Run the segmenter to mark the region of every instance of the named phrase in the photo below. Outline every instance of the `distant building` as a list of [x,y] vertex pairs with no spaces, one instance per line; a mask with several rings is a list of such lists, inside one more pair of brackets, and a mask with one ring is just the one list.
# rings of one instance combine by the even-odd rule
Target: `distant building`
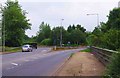
[[120,8],[120,0],[118,3],[118,7]]

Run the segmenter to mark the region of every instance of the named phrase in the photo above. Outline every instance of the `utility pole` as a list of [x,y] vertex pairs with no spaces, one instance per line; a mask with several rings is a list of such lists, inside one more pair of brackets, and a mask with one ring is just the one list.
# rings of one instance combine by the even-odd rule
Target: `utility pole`
[[61,25],[60,36],[60,47],[62,47],[62,23],[64,19],[61,19]]
[[[1,8],[2,10],[2,4],[0,4],[0,46],[2,46],[2,13]],[[2,47],[0,47],[0,51],[2,51]]]
[[6,24],[5,20],[6,16],[5,15],[5,11],[4,14],[2,18],[3,18],[3,22],[2,31],[2,38],[3,36],[2,41],[2,50],[4,53],[5,49],[5,22]]

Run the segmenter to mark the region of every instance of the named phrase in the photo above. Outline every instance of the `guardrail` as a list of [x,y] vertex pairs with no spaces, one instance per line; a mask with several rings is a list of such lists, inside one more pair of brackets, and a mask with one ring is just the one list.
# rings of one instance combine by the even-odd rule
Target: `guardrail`
[[92,46],[90,47],[95,56],[106,66],[110,61],[110,57],[111,58],[113,53],[119,53],[116,51],[110,50],[97,47]]

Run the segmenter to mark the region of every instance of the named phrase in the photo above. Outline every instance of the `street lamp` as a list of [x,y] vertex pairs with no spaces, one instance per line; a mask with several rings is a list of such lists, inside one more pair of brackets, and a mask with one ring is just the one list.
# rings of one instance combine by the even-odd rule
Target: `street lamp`
[[[2,52],[6,51],[5,50],[5,13],[1,15],[3,21],[0,22],[4,24],[1,25],[2,27],[1,26],[2,30]],[[2,10],[3,12],[3,8],[2,4],[0,5],[1,13],[3,13]]]
[[96,15],[97,17],[97,26],[99,26],[99,14],[95,13],[93,14],[86,14],[89,15]]
[[61,25],[60,36],[60,45],[62,48],[62,23],[64,19],[61,19]]

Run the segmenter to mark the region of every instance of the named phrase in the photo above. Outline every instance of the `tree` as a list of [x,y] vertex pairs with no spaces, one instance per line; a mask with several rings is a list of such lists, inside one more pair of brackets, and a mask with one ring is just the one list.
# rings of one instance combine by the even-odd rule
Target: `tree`
[[[95,28],[92,33],[93,34],[96,36],[96,40],[92,43],[96,43],[96,47],[97,46],[110,49],[114,50],[118,50],[120,47],[119,48],[120,44],[119,46],[120,42],[120,37],[119,39],[120,35],[120,8],[115,8],[111,11],[110,12],[108,18],[108,19],[107,23],[102,23],[104,22],[100,23],[100,26],[99,27],[95,27]],[[94,41],[94,38],[93,39]]]
[[95,28],[92,33],[97,36],[100,36],[101,35],[101,31],[99,27],[95,27]]
[[52,44],[51,39],[49,38],[47,39],[45,39],[41,41],[42,46],[43,45],[47,45],[48,46]]
[[74,24],[73,23],[72,30],[74,30],[76,28]]
[[80,26],[82,25],[77,24],[76,28],[79,30],[82,30],[80,31],[85,32],[87,30],[83,27]]
[[5,32],[5,44],[7,46],[19,46],[23,43],[23,39],[25,34],[25,30],[30,29],[30,25],[32,24],[28,23],[29,20],[27,19],[25,15],[28,13],[26,11],[21,9],[21,7],[18,3],[18,1],[9,1],[11,0],[7,1],[6,6],[5,5],[3,9],[2,7],[2,31],[3,31],[2,34],[4,34],[3,32]]
[[100,43],[100,38],[97,36],[93,34],[89,35],[86,39],[89,46],[99,46],[97,45],[101,46],[99,45]]
[[110,13],[108,17],[107,25],[107,29],[115,29],[120,30],[120,8],[115,8],[111,11],[110,12]]
[[72,30],[72,26],[70,24],[67,29],[68,32],[71,32]]
[[119,73],[120,69],[120,8],[114,8],[111,12],[110,10],[110,15],[109,13],[107,24],[106,22],[107,28],[106,26],[107,31],[104,35],[103,37],[104,41],[104,44],[106,48],[118,51],[118,53],[113,53],[112,58],[111,57],[110,62],[108,66],[107,67],[107,72],[106,70],[107,74],[108,75],[112,78],[119,78],[120,76],[120,71]]
[[81,31],[77,29],[75,30],[73,30],[70,35],[71,38],[68,40],[72,42],[70,43],[76,44],[80,44],[85,43],[86,38],[85,40],[85,34]]
[[54,27],[52,30],[52,37],[51,38],[54,45],[60,45],[60,41],[61,31],[62,28],[62,43],[67,43],[67,31],[62,27]]
[[39,43],[43,40],[49,38],[50,38],[51,33],[51,29],[49,25],[50,24],[45,24],[43,21],[39,27],[39,30],[37,36],[37,42],[39,42]]
[[106,23],[102,22],[100,24],[100,29],[103,34],[107,32],[108,31]]
[[116,50],[120,49],[120,31],[118,30],[117,30],[113,29],[115,30],[111,29],[106,33],[104,34],[103,39],[105,41],[103,41],[105,48],[112,49],[112,50]]

